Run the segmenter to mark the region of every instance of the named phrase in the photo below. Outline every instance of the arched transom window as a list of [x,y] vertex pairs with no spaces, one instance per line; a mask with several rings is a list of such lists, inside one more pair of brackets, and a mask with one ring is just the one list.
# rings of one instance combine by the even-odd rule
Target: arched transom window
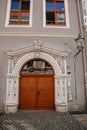
[[25,64],[21,70],[21,74],[53,74],[53,72],[54,74],[53,69],[49,63],[43,60],[39,59],[34,59],[30,61],[29,61]]

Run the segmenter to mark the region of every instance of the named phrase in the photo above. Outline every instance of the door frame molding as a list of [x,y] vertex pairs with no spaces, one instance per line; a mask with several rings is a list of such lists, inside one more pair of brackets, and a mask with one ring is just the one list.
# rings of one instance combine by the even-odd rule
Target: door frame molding
[[[63,52],[63,53],[59,51],[53,50],[49,48],[48,47],[48,51],[46,46],[41,48],[41,46],[39,45],[35,45],[37,46],[32,46],[32,49],[30,48],[21,49],[18,51],[8,52],[8,58],[9,56],[8,62],[8,66],[7,81],[6,94],[5,111],[8,112],[16,112],[18,110],[19,98],[19,83],[20,73],[21,69],[26,62],[32,59],[39,58],[46,61],[53,67],[54,73],[54,79],[55,101],[55,106],[56,110],[61,111],[66,111],[68,110],[67,93],[67,82],[66,65],[66,60],[67,54]],[[30,49],[30,51],[28,50]],[[27,53],[26,51],[27,49]]]

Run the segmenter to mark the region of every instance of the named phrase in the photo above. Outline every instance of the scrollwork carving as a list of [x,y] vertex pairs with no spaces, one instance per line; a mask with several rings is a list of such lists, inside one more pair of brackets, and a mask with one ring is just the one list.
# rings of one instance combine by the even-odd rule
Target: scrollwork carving
[[63,74],[67,73],[65,72],[66,68],[65,59],[66,61],[65,57],[58,57],[56,60],[61,70],[62,74]]

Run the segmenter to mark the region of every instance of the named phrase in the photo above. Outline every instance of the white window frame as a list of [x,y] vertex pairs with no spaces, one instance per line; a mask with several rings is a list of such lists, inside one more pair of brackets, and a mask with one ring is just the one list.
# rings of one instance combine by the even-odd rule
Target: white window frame
[[83,14],[84,25],[87,26],[87,0],[82,0],[82,2]]
[[6,19],[5,22],[5,27],[32,27],[32,22],[33,16],[32,18],[33,14],[32,16],[33,12],[33,0],[30,0],[30,14],[29,19],[30,17],[29,24],[30,25],[13,25],[9,24],[10,15],[11,7],[11,1],[13,0],[8,0],[7,5]]
[[[83,15],[87,15],[87,0],[82,0],[83,13]],[[84,14],[84,9],[86,12],[86,14]]]
[[46,0],[43,0],[43,27],[46,28],[70,28],[69,15],[68,4],[68,0],[63,1],[65,2],[65,11],[66,21],[66,25],[64,26],[58,25],[54,26],[50,25],[52,26],[48,25],[46,25]]

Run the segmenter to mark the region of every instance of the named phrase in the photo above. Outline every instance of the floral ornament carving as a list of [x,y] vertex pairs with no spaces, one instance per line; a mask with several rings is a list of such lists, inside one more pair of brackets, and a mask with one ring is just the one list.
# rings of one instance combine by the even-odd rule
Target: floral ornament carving
[[12,74],[12,71],[14,67],[13,68],[14,65],[13,60],[13,56],[9,56],[8,65],[8,73],[11,74]]
[[60,81],[58,79],[57,84],[57,94],[58,100],[60,103],[61,99],[61,90]]
[[12,55],[9,56],[8,65],[8,74],[12,74],[12,72],[17,62],[21,57],[25,55],[26,54],[19,54],[21,55],[16,55],[12,56]]
[[58,92],[60,96],[60,100],[59,101],[63,103],[67,102],[66,101],[66,97],[67,95],[66,94],[66,90],[67,88],[66,87],[65,78],[60,78],[60,86],[58,86]]
[[33,41],[33,47],[34,57],[36,58],[40,57],[41,48],[42,44],[42,41],[39,39],[35,39],[37,40]]
[[65,66],[65,59],[66,61],[65,57],[58,57],[56,60],[61,70],[62,74],[63,74],[67,73],[65,71],[66,64]]

